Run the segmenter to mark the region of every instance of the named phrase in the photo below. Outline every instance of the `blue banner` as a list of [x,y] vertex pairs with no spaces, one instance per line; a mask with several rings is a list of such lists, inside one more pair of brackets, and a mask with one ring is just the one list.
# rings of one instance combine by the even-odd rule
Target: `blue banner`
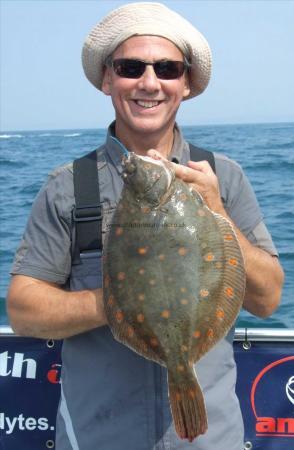
[[60,395],[60,383],[59,383],[61,363],[60,355],[61,343],[27,338],[0,337],[0,450],[37,450],[54,448],[55,432],[55,418]]
[[289,450],[294,449],[294,350],[293,342],[252,342],[250,346],[245,344],[245,350],[241,342],[235,342],[235,356],[238,370],[237,393],[241,404],[245,425],[245,439],[248,443],[248,448],[267,450]]
[[[60,395],[61,341],[48,341],[10,336],[0,336],[0,450],[36,450],[54,448],[55,430],[55,417]],[[245,424],[245,449],[288,450],[294,448],[294,361],[293,342],[256,342],[243,346],[243,342],[234,342],[234,348],[238,371],[237,393],[239,397]]]

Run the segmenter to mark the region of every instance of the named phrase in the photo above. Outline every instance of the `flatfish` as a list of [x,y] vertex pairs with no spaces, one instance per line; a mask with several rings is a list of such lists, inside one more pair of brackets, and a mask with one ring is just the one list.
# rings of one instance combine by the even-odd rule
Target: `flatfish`
[[179,437],[190,441],[207,430],[207,418],[204,398],[193,365],[220,340],[225,336],[235,321],[243,301],[245,286],[245,274],[243,258],[237,238],[229,221],[210,210],[199,193],[175,176],[172,163],[165,161],[158,161],[130,153],[124,164],[123,178],[124,185],[118,205],[108,229],[103,253],[103,284],[105,309],[110,328],[115,339],[126,345],[139,354],[166,367],[168,375],[169,398],[174,424]]

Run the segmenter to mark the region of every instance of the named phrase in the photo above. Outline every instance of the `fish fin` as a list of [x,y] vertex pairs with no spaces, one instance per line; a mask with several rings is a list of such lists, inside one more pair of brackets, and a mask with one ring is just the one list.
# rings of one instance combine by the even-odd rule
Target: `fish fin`
[[[110,306],[106,300],[104,304],[106,314],[111,331],[114,338],[119,342],[125,345],[140,355],[148,359],[156,362],[165,367],[165,355],[159,341],[156,349],[152,349],[152,347],[146,338],[144,340],[144,336],[138,334],[138,330],[135,329],[132,324],[125,320],[123,316],[119,317],[120,321],[118,322],[115,317],[119,309]],[[104,289],[105,293],[107,292],[107,289]],[[109,295],[106,296],[109,298]]]
[[[202,336],[198,341],[198,345],[195,345],[191,354],[191,361],[196,362],[214,346],[221,339],[225,337],[235,322],[243,303],[246,284],[246,276],[243,255],[237,236],[229,220],[219,214],[213,212],[206,206],[205,208],[211,212],[220,233],[221,239],[215,240],[211,238],[211,252],[220,256],[217,260],[218,267],[212,262],[211,269],[207,271],[202,278],[204,286],[209,285],[210,280],[218,272],[220,275],[219,281],[211,291],[211,310],[207,312],[208,321],[206,331],[201,323],[197,324],[196,329],[200,328],[202,332]],[[209,252],[210,250],[207,249],[204,251]]]
[[130,337],[128,334],[129,324],[125,322],[119,330],[116,330],[115,334],[113,327],[111,331],[114,337],[117,340],[128,347],[133,351],[142,356],[163,366],[165,366],[165,356],[163,351],[160,345],[156,349],[156,351],[151,348],[150,342],[146,339],[140,336],[135,332],[134,336]]
[[191,380],[191,379],[186,383],[181,382],[177,384],[173,379],[170,372],[168,372],[168,377],[169,399],[174,423],[177,434],[182,439],[187,439],[191,442],[198,436],[205,433],[207,430],[207,417],[203,394],[196,378]]

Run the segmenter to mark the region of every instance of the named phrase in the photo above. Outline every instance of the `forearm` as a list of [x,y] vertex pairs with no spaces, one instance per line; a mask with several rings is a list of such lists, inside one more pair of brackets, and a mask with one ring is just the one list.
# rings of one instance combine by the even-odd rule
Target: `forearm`
[[281,295],[284,277],[283,271],[279,263],[278,258],[272,256],[265,251],[251,244],[236,226],[227,214],[224,209],[220,213],[231,223],[238,238],[244,259],[246,275],[246,288],[243,306],[246,310],[255,315],[261,317],[266,317],[272,314],[279,304]]
[[13,277],[8,295],[7,304],[8,313],[12,327],[17,334],[42,338],[46,338],[63,339],[95,328],[106,324],[107,323],[104,311],[102,289],[72,292],[66,291],[52,284],[37,280],[32,278],[19,275]]

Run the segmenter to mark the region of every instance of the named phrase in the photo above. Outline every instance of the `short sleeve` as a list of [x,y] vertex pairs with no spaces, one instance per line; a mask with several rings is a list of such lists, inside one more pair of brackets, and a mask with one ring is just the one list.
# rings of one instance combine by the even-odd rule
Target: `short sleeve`
[[272,240],[271,236],[264,223],[265,222],[260,222],[249,235],[248,238],[249,241],[258,247],[268,252],[270,255],[278,257],[278,252]]
[[270,235],[263,221],[263,216],[253,189],[247,177],[244,173],[240,165],[223,155],[215,153],[216,169],[216,173],[218,177],[222,199],[226,210],[228,214],[235,224],[251,243],[263,249],[273,255],[277,256],[277,251],[273,243]]
[[71,214],[73,203],[72,175],[69,170],[63,169],[59,169],[51,175],[35,199],[23,237],[14,259],[11,274],[20,274],[62,285],[65,284],[69,276],[71,268]]

